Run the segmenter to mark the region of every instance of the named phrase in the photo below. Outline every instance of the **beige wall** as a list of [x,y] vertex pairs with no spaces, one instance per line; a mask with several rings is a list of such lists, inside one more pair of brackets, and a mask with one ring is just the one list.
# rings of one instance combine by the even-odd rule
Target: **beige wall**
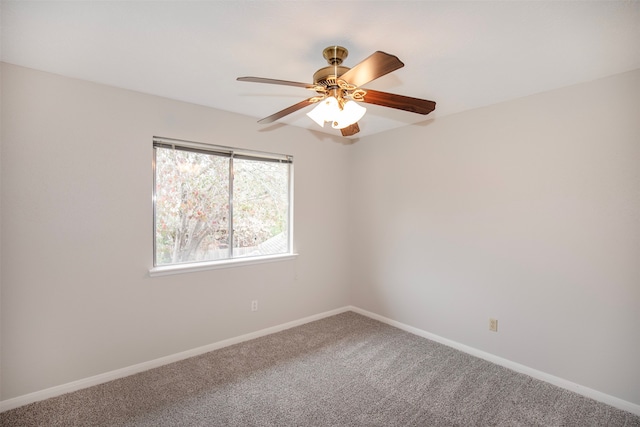
[[[2,247],[2,399],[6,399],[187,350],[347,305],[348,301],[347,249],[344,244],[347,227],[345,212],[348,148],[301,129],[282,127],[276,129],[259,127],[252,118],[3,64],[2,77]],[[147,276],[152,263],[152,139],[154,135],[290,154],[295,160],[295,246],[300,255],[296,260],[154,278]],[[259,312],[250,312],[250,300],[259,299]]]
[[[640,70],[628,73],[459,114],[365,139],[353,147],[351,183],[352,304],[361,308],[463,344],[640,405]],[[490,316],[499,319],[499,333],[487,330]]]
[[[633,72],[431,121],[363,139],[353,146],[344,146],[323,135],[285,126],[259,127],[252,118],[62,77],[4,64],[2,71],[2,277],[2,400],[172,354],[351,304],[418,328],[640,405],[640,243],[640,71]],[[152,262],[151,137],[155,135],[284,153],[295,155],[295,246],[301,256],[292,261],[154,278],[147,277]],[[488,317],[499,318],[499,333],[488,332]],[[260,312],[250,313],[248,301],[260,299]]]

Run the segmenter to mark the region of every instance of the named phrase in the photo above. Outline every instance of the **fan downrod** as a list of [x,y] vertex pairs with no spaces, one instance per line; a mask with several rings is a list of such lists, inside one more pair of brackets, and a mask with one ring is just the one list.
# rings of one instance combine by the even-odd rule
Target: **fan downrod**
[[323,55],[329,65],[316,71],[313,76],[313,81],[315,85],[323,86],[327,89],[338,87],[336,81],[339,77],[351,68],[345,67],[340,65],[348,55],[348,51],[346,48],[339,46],[329,46],[323,50]]

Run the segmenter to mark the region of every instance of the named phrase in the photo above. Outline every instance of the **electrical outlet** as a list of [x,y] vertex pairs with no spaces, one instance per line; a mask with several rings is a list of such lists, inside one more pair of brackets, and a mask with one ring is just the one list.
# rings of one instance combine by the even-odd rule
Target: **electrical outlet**
[[489,330],[495,332],[499,331],[498,330],[498,320],[496,319],[490,318],[489,321]]
[[251,303],[251,311],[258,311],[258,300],[252,300]]

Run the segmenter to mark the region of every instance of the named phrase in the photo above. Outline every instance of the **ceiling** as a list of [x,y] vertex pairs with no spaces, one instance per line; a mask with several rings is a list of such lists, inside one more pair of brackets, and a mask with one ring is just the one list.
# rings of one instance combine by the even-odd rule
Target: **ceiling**
[[[436,111],[427,116],[366,104],[368,112],[360,122],[360,137],[492,104],[640,68],[640,1],[295,1],[1,1],[2,44],[0,53],[3,61],[40,70],[262,118],[314,95],[301,88],[235,81],[238,76],[255,76],[311,83],[314,71],[327,65],[321,53],[325,47],[338,44],[349,49],[349,56],[342,65],[352,67],[378,49],[398,56],[406,66],[371,83],[368,88],[437,101]],[[281,123],[339,135],[336,129],[320,127],[304,115],[313,107],[308,107],[265,127],[267,131],[278,132]]]

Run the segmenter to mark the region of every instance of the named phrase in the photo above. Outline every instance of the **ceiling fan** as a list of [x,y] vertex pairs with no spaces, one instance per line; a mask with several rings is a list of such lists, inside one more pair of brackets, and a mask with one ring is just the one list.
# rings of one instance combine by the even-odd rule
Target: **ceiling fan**
[[257,77],[238,77],[237,81],[264,83],[299,87],[315,91],[315,95],[258,121],[262,124],[271,123],[292,113],[312,104],[319,104],[307,115],[322,127],[328,121],[334,129],[340,129],[343,136],[350,136],[360,132],[358,122],[367,110],[356,102],[361,102],[388,107],[425,115],[434,110],[436,103],[432,101],[373,90],[360,87],[405,65],[397,57],[381,51],[377,51],[350,69],[341,65],[348,54],[347,48],[339,46],[331,46],[324,49],[323,54],[329,65],[316,71],[313,76],[313,84]]

